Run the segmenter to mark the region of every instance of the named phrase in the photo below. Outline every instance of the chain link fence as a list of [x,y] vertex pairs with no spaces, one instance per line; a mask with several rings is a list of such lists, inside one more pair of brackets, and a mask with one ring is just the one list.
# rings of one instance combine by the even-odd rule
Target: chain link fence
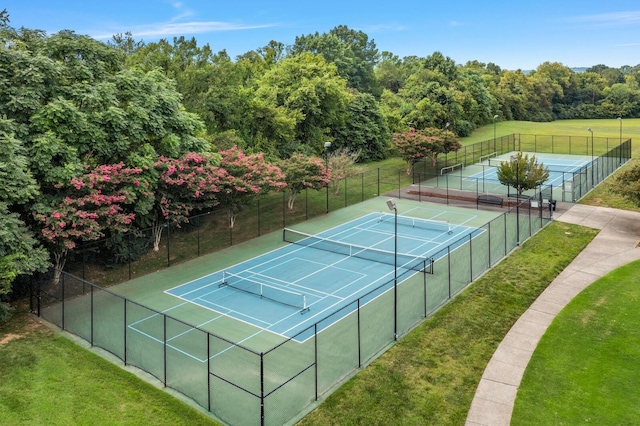
[[[33,312],[61,328],[114,355],[126,365],[134,366],[154,376],[165,386],[182,393],[226,423],[236,425],[279,425],[292,422],[316,402],[382,353],[400,337],[405,335],[532,235],[552,220],[553,209],[548,207],[553,188],[543,188],[525,199],[509,199],[502,207],[505,211],[470,235],[453,242],[435,255],[431,273],[401,272],[395,280],[388,281],[307,329],[267,350],[259,351],[181,320],[178,315],[156,310],[109,290],[105,285],[127,280],[156,269],[189,259],[382,194],[413,197],[406,189],[407,174],[403,171],[377,170],[343,180],[339,189],[340,201],[330,192],[307,191],[300,194],[293,212],[287,209],[286,194],[277,194],[257,200],[239,213],[235,228],[229,228],[228,211],[218,210],[191,218],[188,224],[179,229],[168,223],[158,253],[151,249],[152,230],[135,231],[122,237],[85,245],[76,253],[58,280],[54,271],[34,278],[31,303]],[[631,156],[629,141],[599,156],[597,164],[621,164]],[[467,149],[464,158],[478,158],[497,146],[489,141]],[[591,179],[585,176],[587,186],[606,177],[609,165]],[[512,150],[517,138],[505,137],[504,150]],[[115,274],[115,278],[104,272],[106,268]],[[460,157],[443,160],[459,161]]]

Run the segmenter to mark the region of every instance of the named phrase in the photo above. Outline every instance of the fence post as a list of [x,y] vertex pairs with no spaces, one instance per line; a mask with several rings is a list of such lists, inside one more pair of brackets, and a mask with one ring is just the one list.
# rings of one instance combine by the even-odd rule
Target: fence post
[[94,285],[90,285],[91,292],[90,295],[90,333],[91,339],[90,343],[93,348],[94,342]]
[[470,282],[474,281],[473,280],[473,255],[472,238],[472,234],[469,234],[469,249],[470,269]]
[[61,326],[62,330],[65,330],[65,275],[62,270],[61,272],[60,270],[61,280]]
[[170,264],[170,239],[171,241],[170,234],[170,223],[168,219],[167,222],[167,265],[169,268]]
[[261,352],[260,355],[260,409],[261,423],[260,421],[261,426],[265,426],[265,407],[264,398],[265,400],[264,391],[264,353]]
[[128,259],[128,275],[130,281],[132,278],[132,267],[131,238],[131,232],[130,232],[128,233],[127,234],[127,239]]
[[231,225],[232,225],[232,209],[230,206],[227,210],[228,218],[229,238],[229,245],[232,246],[233,244],[233,229]]
[[318,340],[317,321],[314,325],[314,367],[315,381],[314,379],[315,385],[315,400],[319,399],[318,398]]
[[167,316],[163,314],[163,383],[166,388],[167,385]]
[[207,405],[207,410],[211,413],[211,350],[210,345],[211,347],[210,339],[211,341],[211,336],[209,332],[206,333],[207,339],[207,394],[208,398]]
[[123,316],[124,317],[123,326],[124,330],[123,337],[124,342],[123,343],[124,347],[123,348],[123,358],[124,365],[127,365],[127,328],[128,330],[127,322],[127,299],[123,297],[123,311],[124,309]]

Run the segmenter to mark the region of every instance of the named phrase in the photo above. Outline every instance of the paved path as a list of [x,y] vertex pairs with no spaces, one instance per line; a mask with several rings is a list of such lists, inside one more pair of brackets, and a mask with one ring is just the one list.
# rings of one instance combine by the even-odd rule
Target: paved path
[[548,287],[513,326],[497,349],[485,370],[479,384],[466,420],[466,426],[476,426],[481,425],[494,426],[509,425],[517,390],[526,367],[540,339],[552,321],[568,302],[590,284],[614,269],[640,258],[640,248],[636,248],[640,240],[640,213],[575,204],[556,215],[555,220],[601,229],[600,233]]

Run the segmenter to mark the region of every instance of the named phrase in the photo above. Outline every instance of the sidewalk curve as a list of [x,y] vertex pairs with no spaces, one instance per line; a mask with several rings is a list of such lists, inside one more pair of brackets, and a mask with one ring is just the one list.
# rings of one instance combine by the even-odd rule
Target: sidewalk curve
[[576,204],[556,216],[554,220],[600,229],[599,234],[549,286],[516,322],[500,344],[487,366],[479,383],[466,420],[466,426],[506,426],[510,424],[516,394],[526,367],[540,339],[557,314],[562,310],[564,306],[586,287],[611,271],[630,262],[640,258],[640,213],[621,210]]

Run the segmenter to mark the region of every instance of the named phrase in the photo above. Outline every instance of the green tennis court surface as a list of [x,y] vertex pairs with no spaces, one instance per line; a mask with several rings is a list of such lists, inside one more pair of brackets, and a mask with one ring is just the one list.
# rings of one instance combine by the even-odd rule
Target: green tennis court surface
[[[371,213],[314,235],[288,229],[284,230],[284,239],[291,243],[285,246],[170,289],[165,292],[184,301],[211,311],[212,316],[220,315],[255,326],[258,330],[303,340],[312,334],[310,327],[326,317],[333,316],[333,322],[323,322],[323,329],[351,312],[345,307],[374,290],[372,298],[392,289],[395,272],[400,278],[400,283],[414,274],[432,272],[434,257],[442,247],[477,236],[484,231],[478,228],[448,222],[446,211],[433,214],[436,219],[429,220],[403,215],[397,218],[397,255],[395,250],[396,220],[392,213]],[[332,315],[340,310],[343,315]],[[310,330],[308,335],[300,332]]]

